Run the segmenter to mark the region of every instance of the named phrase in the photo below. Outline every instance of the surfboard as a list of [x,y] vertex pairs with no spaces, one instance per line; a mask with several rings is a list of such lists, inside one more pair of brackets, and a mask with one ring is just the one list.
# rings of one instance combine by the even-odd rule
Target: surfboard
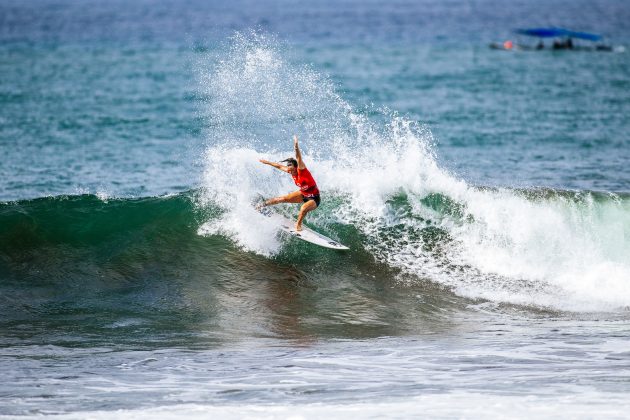
[[269,218],[279,225],[281,230],[295,237],[322,247],[339,250],[349,250],[349,248],[342,244],[303,225],[303,229],[300,231],[295,231],[295,222],[288,218],[271,210],[269,207],[265,207],[257,209],[260,213]]

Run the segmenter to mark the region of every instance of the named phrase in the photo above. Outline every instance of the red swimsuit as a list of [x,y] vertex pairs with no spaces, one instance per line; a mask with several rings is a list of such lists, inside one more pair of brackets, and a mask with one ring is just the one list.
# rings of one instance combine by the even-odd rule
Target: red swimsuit
[[301,169],[297,168],[297,175],[292,175],[295,183],[300,189],[302,195],[306,198],[312,198],[320,194],[314,179],[307,168]]

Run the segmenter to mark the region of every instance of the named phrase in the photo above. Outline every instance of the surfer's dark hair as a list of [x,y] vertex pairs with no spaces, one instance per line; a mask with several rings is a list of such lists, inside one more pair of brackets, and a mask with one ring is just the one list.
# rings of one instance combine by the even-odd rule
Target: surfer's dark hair
[[282,161],[283,162],[288,162],[286,163],[296,168],[298,167],[298,164],[296,159],[292,158],[288,158]]

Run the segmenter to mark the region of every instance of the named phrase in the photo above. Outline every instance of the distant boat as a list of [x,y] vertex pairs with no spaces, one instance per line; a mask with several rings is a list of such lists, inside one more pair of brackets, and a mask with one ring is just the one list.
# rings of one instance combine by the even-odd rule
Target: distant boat
[[[543,50],[547,49],[558,50],[602,51],[613,51],[613,47],[603,44],[593,45],[576,45],[573,39],[583,40],[593,42],[601,41],[604,38],[598,34],[553,27],[547,28],[540,28],[518,29],[513,32],[519,34],[539,38],[538,44],[534,45],[523,44],[508,40],[502,43],[493,43],[489,46],[494,49],[519,51],[520,50]],[[553,43],[547,47],[544,43],[543,38],[554,38]]]
[[561,37],[582,39],[592,41],[598,41],[602,39],[601,35],[591,33],[574,31],[561,28],[533,28],[531,29],[521,29],[515,30],[516,33],[541,38],[557,38]]

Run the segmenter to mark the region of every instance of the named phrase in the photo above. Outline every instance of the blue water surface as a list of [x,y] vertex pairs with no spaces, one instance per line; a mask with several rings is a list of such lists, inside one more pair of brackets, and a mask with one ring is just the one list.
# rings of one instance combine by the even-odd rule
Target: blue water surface
[[298,65],[307,64],[336,84],[337,92],[355,108],[386,107],[430,127],[436,140],[438,157],[444,166],[473,184],[629,191],[630,177],[625,167],[629,157],[630,61],[628,53],[550,51],[512,53],[488,49],[489,42],[515,38],[512,29],[530,26],[562,26],[605,34],[610,45],[623,46],[629,38],[630,7],[623,1],[535,1],[529,2],[471,1],[317,2],[169,2],[157,0],[100,2],[38,0],[33,2],[3,1],[0,7],[0,146],[2,150],[0,199],[5,200],[87,191],[119,195],[148,195],[187,190],[197,185],[208,122],[200,111],[204,99],[198,83],[199,70],[214,60],[236,32],[258,31],[278,38],[284,57]]

